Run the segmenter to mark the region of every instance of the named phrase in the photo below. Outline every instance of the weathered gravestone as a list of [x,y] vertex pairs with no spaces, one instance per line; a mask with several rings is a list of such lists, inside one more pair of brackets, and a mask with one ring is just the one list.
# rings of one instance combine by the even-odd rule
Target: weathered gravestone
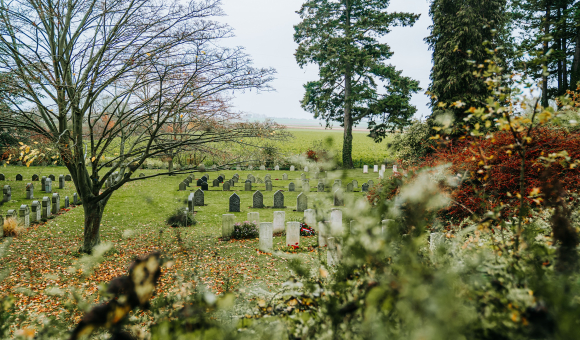
[[39,181],[39,176],[37,174],[33,174],[32,179],[32,181]]
[[264,177],[264,181],[270,180],[271,182],[271,175],[270,174],[266,174]]
[[52,198],[52,214],[57,214],[60,210],[60,197],[58,193],[53,193]]
[[4,181],[5,179],[5,175],[4,174],[0,174],[0,181]]
[[41,191],[45,191],[45,186],[47,177],[46,176],[42,176],[41,181]]
[[233,178],[231,179],[225,183],[229,183],[230,187],[234,187],[235,186],[235,182]]
[[274,195],[274,208],[285,208],[284,203],[284,196],[282,192],[283,191],[278,190]]
[[238,183],[239,179],[239,176],[235,176],[237,177],[233,177],[232,180],[234,183]]
[[290,170],[291,172],[295,171],[295,167],[292,165],[290,168]]
[[198,189],[194,194],[194,202],[195,206],[204,206],[204,192],[200,189]]
[[341,189],[339,187],[334,193],[334,206],[343,206],[344,204],[343,197],[343,193]]
[[325,186],[323,182],[319,181],[317,188],[317,191],[320,192],[324,192],[325,190]]
[[301,175],[301,180],[304,180],[302,181],[306,180],[306,176],[303,172]]
[[274,169],[275,171],[279,171],[280,169],[278,165],[276,165]]
[[310,185],[308,180],[304,180],[302,183],[302,192],[310,192]]
[[49,178],[47,178],[45,182],[45,190],[43,190],[47,193],[52,193],[52,180]]
[[358,182],[357,180],[353,180],[352,182],[354,190],[355,189],[359,188],[358,187]]
[[231,214],[226,214],[222,215],[222,237],[227,238],[231,237],[232,234],[234,230],[235,219],[235,215]]
[[203,182],[201,186],[201,190],[206,191],[208,191],[209,190],[209,186],[207,182]]
[[379,170],[379,179],[383,179],[384,177],[384,170]]
[[319,174],[320,173],[316,172],[314,174],[314,179],[318,179],[319,178]]
[[266,168],[263,164],[261,167],[260,165],[260,170],[263,171],[267,170],[266,169]]
[[70,203],[69,196],[65,196],[64,203],[64,209],[68,209],[70,207]]
[[263,183],[263,180],[259,178],[257,178],[256,181],[258,183]]
[[29,206],[27,205],[21,205],[19,211],[19,218],[21,223],[27,228],[30,226],[30,213]]
[[230,185],[231,187],[229,180],[227,183],[226,181],[223,185],[223,191],[230,191]]
[[291,192],[295,191],[295,185],[292,181],[289,185],[289,191]]
[[354,184],[350,183],[348,184],[347,184],[346,188],[346,192],[353,192],[353,185]]
[[386,165],[385,164],[381,164],[381,169],[384,173],[386,169]]
[[33,199],[34,197],[34,187],[32,183],[28,183],[26,187],[26,199]]
[[260,191],[256,191],[253,195],[253,208],[256,209],[264,208],[263,199],[263,195]]
[[196,186],[201,187],[202,183],[204,182],[203,179],[201,179],[201,178],[197,180],[196,185]]
[[8,202],[12,200],[11,197],[11,189],[10,185],[5,185],[3,188],[3,202]]
[[332,209],[330,216],[330,229],[332,234],[335,235],[341,235],[344,233],[342,219],[342,210],[338,209]]
[[235,193],[231,195],[229,201],[229,211],[232,212],[240,212],[240,197]]
[[362,192],[368,192],[369,188],[369,187],[368,183],[363,183],[362,187],[361,191],[362,189]]
[[398,169],[396,164],[393,164],[393,173],[399,172],[398,171]]
[[185,182],[181,182],[179,185],[179,191],[185,191],[187,187],[187,186]]
[[44,218],[49,218],[52,214],[51,202],[50,198],[45,196],[42,200],[42,208],[41,217]]
[[141,178],[147,176],[143,173],[140,173],[139,177]]
[[274,211],[273,222],[273,232],[276,233],[283,232],[285,229],[285,212],[283,211]]
[[70,174],[66,174],[68,175],[65,175],[65,181],[72,181],[72,178]]
[[266,191],[272,191],[273,187],[272,189],[272,182],[270,181],[266,181],[265,185],[266,187]]
[[373,180],[369,180],[368,182],[369,186],[370,187],[374,186],[374,181]]
[[334,181],[334,185],[339,185],[337,186],[342,187],[342,183],[341,179],[335,179]]
[[300,222],[287,222],[286,235],[286,245],[289,246],[299,246],[300,238]]
[[273,247],[273,222],[261,222],[259,229],[259,249],[263,252],[268,253],[272,251]]
[[21,174],[17,174],[16,177],[16,181],[21,181],[23,180],[23,176]]
[[319,223],[318,221],[318,229],[317,227],[318,239],[319,247],[323,247],[327,246],[327,236],[329,231],[328,228],[327,224],[324,222],[320,221]]
[[249,180],[248,180],[243,184],[245,185],[244,188],[245,191],[251,191],[252,189],[252,182]]
[[219,187],[220,185],[220,180],[218,179],[214,179],[212,182],[212,187]]
[[288,176],[285,172],[283,175],[283,180],[288,180]]
[[298,212],[302,212],[307,209],[307,197],[305,193],[300,193],[297,197],[297,210]]
[[48,178],[52,179],[50,180],[54,182],[56,179],[56,177],[55,176],[51,174],[50,176],[49,174]]
[[9,218],[17,219],[17,214],[15,210],[13,209],[9,209],[11,210],[7,210],[6,215],[6,219],[11,219]]
[[309,170],[308,166],[305,166],[304,168],[304,172],[308,172]]
[[31,221],[34,222],[38,222],[40,221],[42,217],[41,212],[41,205],[39,201],[33,201],[31,205]]
[[59,189],[64,189],[65,187],[65,182],[64,175],[60,175],[59,178]]
[[73,204],[75,205],[79,205],[80,203],[80,201],[77,193],[74,193],[73,196]]

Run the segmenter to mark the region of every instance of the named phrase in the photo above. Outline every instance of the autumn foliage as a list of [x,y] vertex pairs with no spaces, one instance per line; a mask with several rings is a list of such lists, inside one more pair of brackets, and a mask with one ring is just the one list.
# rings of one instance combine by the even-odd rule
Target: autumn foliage
[[[470,216],[472,212],[480,214],[497,208],[505,204],[517,205],[520,185],[521,160],[513,150],[515,140],[510,132],[500,132],[490,139],[467,139],[452,142],[446,146],[438,148],[434,153],[426,157],[419,168],[450,164],[449,173],[458,177],[461,185],[448,191],[454,202],[444,211],[452,218],[462,218]],[[576,192],[580,186],[580,170],[559,157],[556,162],[541,161],[552,155],[566,151],[571,160],[580,158],[580,133],[557,129],[543,127],[535,130],[532,134],[532,140],[526,153],[524,170],[525,186],[527,191],[523,197],[531,204],[539,203],[530,193],[537,193],[542,184],[542,177],[548,169],[561,180],[564,189],[568,192]]]

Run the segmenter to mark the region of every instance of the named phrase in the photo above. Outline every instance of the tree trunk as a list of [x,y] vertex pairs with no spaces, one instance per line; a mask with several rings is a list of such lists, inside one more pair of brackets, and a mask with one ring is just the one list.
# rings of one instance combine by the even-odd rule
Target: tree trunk
[[[557,69],[558,95],[559,95],[566,91],[563,87],[563,69],[562,65],[564,60],[559,59],[557,62]],[[565,50],[563,50],[562,41],[562,37],[558,36],[556,39],[556,46],[559,52],[563,52],[565,56]],[[557,20],[558,26],[560,25],[561,15],[561,9],[558,5],[557,14]],[[558,35],[563,34],[565,37],[565,33],[562,33],[562,26],[558,27],[555,27]]]
[[566,3],[563,8],[564,15],[565,17],[563,21],[563,25],[562,32],[563,30],[562,47],[564,55],[563,66],[563,84],[564,88],[563,92],[565,93],[566,91],[569,87],[568,78],[567,59],[567,55],[568,51],[567,50],[568,46],[567,41],[568,37],[567,32],[567,18],[566,16],[568,4]]
[[100,229],[102,218],[107,201],[108,203],[108,199],[109,198],[95,202],[87,201],[83,200],[83,207],[85,216],[84,227],[84,238],[83,245],[81,251],[84,253],[90,254],[93,248],[100,243]]
[[170,158],[168,162],[168,171],[169,173],[173,172],[173,158]]
[[575,42],[575,48],[574,59],[571,72],[571,82],[570,84],[571,90],[576,90],[578,85],[578,82],[580,82],[580,27],[578,27]]
[[[344,133],[342,157],[343,163],[343,168],[348,169],[353,168],[352,153],[352,139],[353,141],[352,130],[353,125],[352,116],[351,90],[352,84],[352,70],[348,59],[348,49],[345,53],[346,60],[345,75],[345,89],[344,112]],[[345,33],[347,40],[350,38],[350,10],[349,1],[345,0],[346,21],[345,26]]]
[[[543,70],[542,81],[542,107],[548,107],[548,77],[548,73],[547,69],[545,70]],[[549,0],[548,0],[546,4],[545,21],[544,32],[544,36],[547,37],[550,32],[550,23],[551,5]],[[547,59],[547,56],[549,48],[549,42],[545,40],[543,43],[543,58]],[[547,68],[548,66],[547,60],[545,59],[544,66]]]

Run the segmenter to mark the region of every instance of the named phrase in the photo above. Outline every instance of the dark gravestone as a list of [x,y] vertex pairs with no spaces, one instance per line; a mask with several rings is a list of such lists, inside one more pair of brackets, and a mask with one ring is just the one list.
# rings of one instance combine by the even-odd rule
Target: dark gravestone
[[72,178],[70,174],[69,175],[65,175],[65,181],[72,181]]
[[195,208],[194,193],[190,193],[190,195],[188,197],[188,210],[191,214],[192,213],[195,211],[194,206]]
[[47,177],[45,176],[44,175],[41,179],[41,191],[45,191],[45,185]]
[[56,179],[56,177],[55,176],[51,174],[50,176],[49,174],[48,178],[52,179],[50,180],[54,182]]
[[230,189],[230,182],[225,182],[223,185],[223,191],[229,191]]
[[52,214],[57,214],[60,210],[60,197],[58,193],[53,193],[52,198]]
[[244,190],[247,191],[251,191],[252,189],[252,182],[249,180],[248,179],[245,183],[245,187]]
[[263,201],[263,195],[260,191],[256,191],[253,195],[253,208],[255,209],[259,209],[264,208]]
[[317,187],[317,191],[319,192],[323,192],[325,191],[325,187],[323,182],[319,182]]
[[17,174],[16,177],[16,181],[21,181],[23,180],[23,176],[21,174]]
[[5,180],[5,175],[4,174],[0,174],[0,180],[3,181]]
[[179,185],[179,191],[185,191],[187,186],[186,183],[182,182]]
[[229,180],[229,183],[230,187],[234,187],[235,186],[235,182],[233,178]]
[[266,185],[266,191],[272,191],[272,182],[270,181],[266,181],[265,187]]
[[198,189],[194,194],[194,202],[195,206],[204,206],[204,192],[200,189]]
[[346,192],[353,192],[353,185],[354,184],[350,183],[348,184],[347,184],[346,188]]
[[375,186],[374,185],[374,181],[373,180],[369,180],[368,183],[369,187]]
[[334,206],[344,206],[343,195],[342,189],[337,189],[334,193]]
[[67,209],[70,207],[70,203],[69,198],[68,196],[65,196],[64,203],[64,208]]
[[363,183],[362,188],[362,192],[368,192],[369,189],[369,185],[367,183]]
[[202,183],[204,182],[203,179],[198,179],[196,183],[196,186],[201,187]]
[[59,178],[59,189],[64,189],[65,187],[65,182],[64,175],[60,175]]
[[80,201],[77,193],[74,193],[73,196],[73,204],[77,205],[80,204]]
[[282,192],[283,191],[278,190],[274,195],[274,208],[285,208],[284,205],[284,196]]
[[224,177],[220,175],[216,180],[213,181],[216,181],[217,179],[218,183],[223,183],[225,178],[226,177]]
[[201,190],[206,191],[208,191],[209,190],[209,186],[207,182],[203,182],[201,186]]
[[141,178],[147,176],[143,173],[142,173],[138,176]]
[[234,194],[230,196],[229,203],[229,212],[240,212],[240,198],[235,192]]
[[32,181],[39,181],[39,176],[37,174],[33,174],[32,179]]
[[303,212],[307,209],[307,197],[305,193],[302,193],[298,195],[297,200],[297,211],[299,212]]
[[215,187],[219,187],[220,183],[219,179],[214,179],[212,183],[212,186]]
[[11,187],[9,185],[5,185],[3,189],[3,202],[7,202],[11,201]]
[[295,185],[292,181],[289,185],[289,191],[291,192],[295,191]]

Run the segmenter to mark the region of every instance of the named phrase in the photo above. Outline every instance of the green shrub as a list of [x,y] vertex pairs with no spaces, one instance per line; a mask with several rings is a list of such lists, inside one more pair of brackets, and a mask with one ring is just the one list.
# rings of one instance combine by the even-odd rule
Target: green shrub
[[431,128],[427,122],[414,121],[412,125],[407,128],[404,132],[395,135],[392,141],[388,145],[389,149],[395,153],[395,159],[403,165],[406,166],[413,165],[419,163],[420,159],[430,153],[436,144],[433,140],[429,139],[431,135]]

